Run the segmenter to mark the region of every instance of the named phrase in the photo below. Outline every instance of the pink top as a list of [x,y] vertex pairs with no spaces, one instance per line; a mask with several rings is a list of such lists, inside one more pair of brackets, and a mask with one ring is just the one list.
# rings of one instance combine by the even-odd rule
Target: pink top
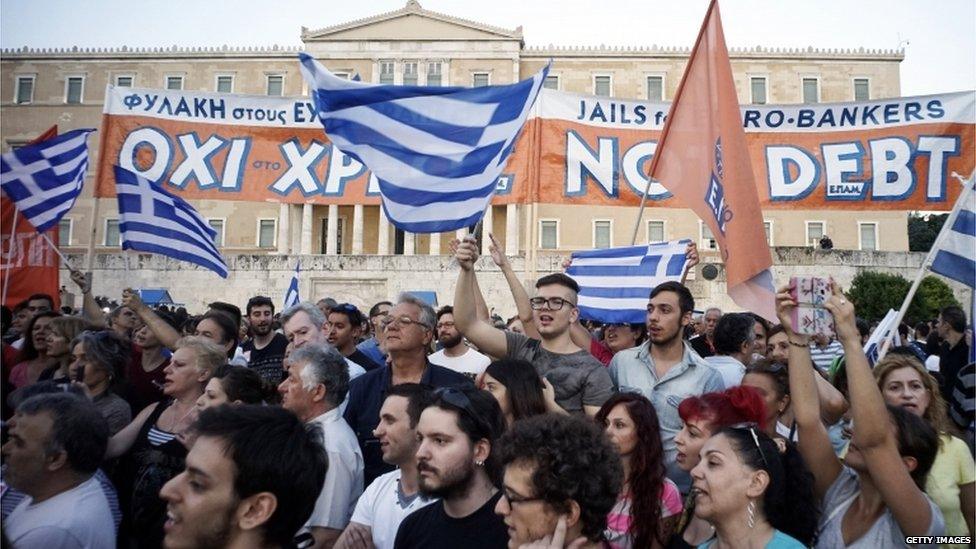
[[[630,531],[633,519],[631,512],[631,499],[629,490],[619,496],[616,504],[608,515],[608,525],[605,535],[610,547],[614,549],[632,549],[634,541]],[[677,515],[682,512],[683,506],[681,495],[676,485],[669,478],[664,478],[661,496],[661,519]]]
[[26,360],[15,365],[10,374],[8,380],[14,388],[19,388],[28,384],[28,377],[29,364]]

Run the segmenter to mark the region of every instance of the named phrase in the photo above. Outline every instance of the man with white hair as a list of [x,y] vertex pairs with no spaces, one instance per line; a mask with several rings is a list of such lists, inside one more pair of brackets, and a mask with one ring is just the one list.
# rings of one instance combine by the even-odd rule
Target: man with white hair
[[[284,333],[291,345],[292,351],[297,350],[308,344],[332,347],[328,343],[327,323],[325,315],[315,304],[305,301],[288,308],[281,313],[280,320]],[[349,369],[349,378],[354,379],[366,372],[363,367],[344,357]]]
[[287,377],[279,386],[283,407],[293,413],[304,422],[317,424],[322,428],[325,449],[328,457],[328,468],[323,487],[311,516],[304,529],[314,537],[314,548],[331,547],[348,524],[357,501],[363,490],[364,461],[356,436],[342,416],[339,406],[345,398],[349,387],[349,371],[345,359],[334,348],[317,345],[303,345],[292,352],[286,361]]

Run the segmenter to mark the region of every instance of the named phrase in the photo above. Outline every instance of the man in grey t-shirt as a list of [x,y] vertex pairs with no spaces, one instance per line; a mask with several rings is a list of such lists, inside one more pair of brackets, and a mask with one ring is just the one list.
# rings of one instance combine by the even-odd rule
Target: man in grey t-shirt
[[536,284],[536,296],[530,299],[534,321],[542,341],[527,338],[520,334],[505,332],[478,318],[475,311],[476,287],[473,267],[478,255],[477,245],[471,240],[465,240],[458,247],[456,257],[461,268],[455,292],[454,317],[456,328],[483,352],[491,356],[522,359],[532,362],[540,376],[544,376],[553,386],[557,403],[570,413],[584,412],[592,417],[613,392],[612,380],[603,365],[585,350],[574,344],[570,335],[570,327],[580,315],[577,306],[579,287],[573,279],[562,273],[551,274],[540,278]]

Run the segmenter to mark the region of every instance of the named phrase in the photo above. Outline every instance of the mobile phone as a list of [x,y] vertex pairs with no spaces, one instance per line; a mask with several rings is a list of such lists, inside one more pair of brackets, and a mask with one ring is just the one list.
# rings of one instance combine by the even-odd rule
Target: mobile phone
[[798,334],[834,336],[836,333],[833,315],[823,306],[833,293],[833,286],[830,278],[814,277],[791,277],[790,285],[792,298],[797,304],[792,313],[793,328]]

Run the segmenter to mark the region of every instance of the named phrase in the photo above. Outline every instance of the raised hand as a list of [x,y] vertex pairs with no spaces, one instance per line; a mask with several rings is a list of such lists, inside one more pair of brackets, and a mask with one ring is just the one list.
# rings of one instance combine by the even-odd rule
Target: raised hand
[[695,266],[700,263],[700,258],[698,253],[697,244],[693,241],[687,245],[686,252],[686,270],[690,270]]
[[138,312],[142,310],[146,307],[139,295],[136,291],[130,288],[123,289],[123,291],[121,304],[133,311]]
[[491,242],[489,246],[489,252],[493,261],[497,265],[495,266],[503,267],[509,263],[508,259],[503,250],[501,245],[491,232],[489,236]]
[[795,336],[795,331],[792,325],[792,315],[793,311],[797,305],[792,296],[793,286],[789,284],[779,288],[776,295],[776,310],[777,316],[788,337]]
[[71,270],[70,273],[71,280],[78,286],[83,295],[91,292],[91,288],[92,282],[90,274],[86,274],[78,270]]
[[479,257],[479,253],[477,244],[473,238],[466,238],[458,244],[455,256],[461,268],[466,271],[472,271],[475,263]]
[[838,284],[837,285],[831,278],[832,284],[833,295],[824,303],[824,307],[833,314],[838,339],[843,341],[860,340],[860,335],[857,329],[855,313],[853,304],[847,300]]

